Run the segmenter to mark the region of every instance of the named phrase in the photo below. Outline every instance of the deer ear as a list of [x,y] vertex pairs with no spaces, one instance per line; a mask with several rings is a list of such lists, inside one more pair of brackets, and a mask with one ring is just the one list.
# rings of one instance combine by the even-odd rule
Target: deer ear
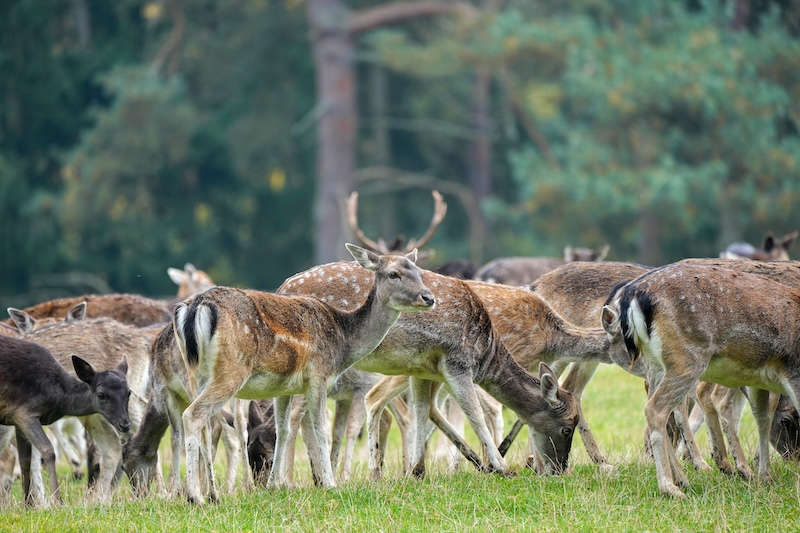
[[800,235],[800,232],[796,231],[786,235],[781,238],[781,246],[787,251],[792,245],[795,241]]
[[90,363],[76,355],[72,355],[72,361],[76,374],[80,380],[90,385],[93,383],[95,375],[95,371]]
[[189,275],[191,275],[197,272],[197,268],[191,263],[185,263],[184,268],[185,273]]
[[15,324],[18,330],[23,333],[27,333],[33,330],[35,324],[35,320],[29,314],[24,311],[10,307],[7,310],[10,317]]
[[602,328],[608,333],[612,333],[616,326],[619,317],[617,311],[609,305],[604,305],[601,312],[601,318]]
[[540,362],[539,369],[539,376],[542,395],[551,407],[555,407],[561,403],[557,396],[558,386],[558,381],[557,377],[550,367],[543,362]]
[[771,251],[774,247],[775,246],[775,242],[774,237],[770,234],[771,235],[767,235],[764,241],[763,245],[763,249],[767,252]]
[[413,250],[405,255],[406,259],[407,259],[413,263],[417,264],[416,263],[418,259],[418,250],[419,249],[415,248]]
[[87,309],[87,302],[83,301],[76,305],[67,312],[66,319],[67,322],[81,321],[85,318]]
[[610,250],[610,245],[606,244],[598,250],[595,260],[599,262],[604,260],[607,256]]
[[171,267],[167,269],[167,273],[170,278],[176,285],[180,285],[184,283],[187,279],[187,274],[182,270],[175,268]]
[[573,249],[570,245],[568,245],[564,247],[563,254],[564,261],[568,262],[572,262],[574,260],[574,256]]
[[356,261],[363,267],[369,270],[377,271],[379,264],[379,257],[377,254],[351,243],[346,243],[345,246]]
[[123,357],[122,361],[120,362],[116,368],[116,371],[120,373],[120,374],[124,376],[127,375],[128,368],[127,359],[126,357]]

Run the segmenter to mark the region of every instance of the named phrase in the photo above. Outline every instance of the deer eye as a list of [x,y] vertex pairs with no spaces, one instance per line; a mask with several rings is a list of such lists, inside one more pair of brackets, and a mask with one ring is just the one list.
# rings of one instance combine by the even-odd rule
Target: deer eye
[[572,434],[573,430],[573,429],[568,427],[564,427],[560,429],[563,436],[568,437]]
[[394,271],[392,272],[390,272],[388,276],[391,279],[400,279],[401,277],[399,273]]
[[108,399],[108,395],[106,393],[102,392],[98,392],[97,395],[98,399],[102,401],[104,401]]

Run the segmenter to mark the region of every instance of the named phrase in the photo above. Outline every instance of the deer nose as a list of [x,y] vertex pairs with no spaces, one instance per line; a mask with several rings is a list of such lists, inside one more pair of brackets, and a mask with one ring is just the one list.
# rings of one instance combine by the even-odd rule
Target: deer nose
[[424,304],[428,307],[434,306],[435,300],[431,293],[422,293],[421,295],[420,293],[420,298]]
[[123,433],[127,433],[130,429],[130,422],[128,421],[123,421],[119,424],[119,428]]

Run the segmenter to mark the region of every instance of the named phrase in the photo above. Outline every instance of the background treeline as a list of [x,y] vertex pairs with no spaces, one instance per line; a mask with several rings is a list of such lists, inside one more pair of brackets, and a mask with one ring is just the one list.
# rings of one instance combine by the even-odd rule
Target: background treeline
[[330,100],[318,84],[314,53],[325,38],[319,16],[376,15],[349,39],[356,100],[353,174],[343,188],[361,191],[360,221],[371,236],[419,235],[431,216],[430,188],[439,187],[451,208],[432,244],[441,260],[466,256],[478,261],[501,255],[559,255],[563,245],[612,245],[611,258],[657,264],[687,256],[712,256],[733,239],[759,242],[765,231],[785,232],[800,226],[800,24],[800,2],[789,0],[475,0],[456,9],[392,19],[390,9],[417,3],[356,0],[162,0],[13,0],[0,3],[0,295],[5,305],[21,305],[67,292],[112,290],[160,294],[172,292],[164,269],[190,260],[220,282],[270,289],[291,273],[332,255],[314,240],[337,222],[314,207],[321,176],[334,176],[314,160],[323,137],[316,135]]

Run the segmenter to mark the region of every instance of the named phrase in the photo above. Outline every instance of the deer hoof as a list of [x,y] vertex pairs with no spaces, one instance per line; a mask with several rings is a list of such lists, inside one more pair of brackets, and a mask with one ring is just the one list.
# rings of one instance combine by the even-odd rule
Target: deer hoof
[[685,498],[686,496],[683,491],[673,484],[669,483],[661,488],[661,492],[666,496],[679,499]]

